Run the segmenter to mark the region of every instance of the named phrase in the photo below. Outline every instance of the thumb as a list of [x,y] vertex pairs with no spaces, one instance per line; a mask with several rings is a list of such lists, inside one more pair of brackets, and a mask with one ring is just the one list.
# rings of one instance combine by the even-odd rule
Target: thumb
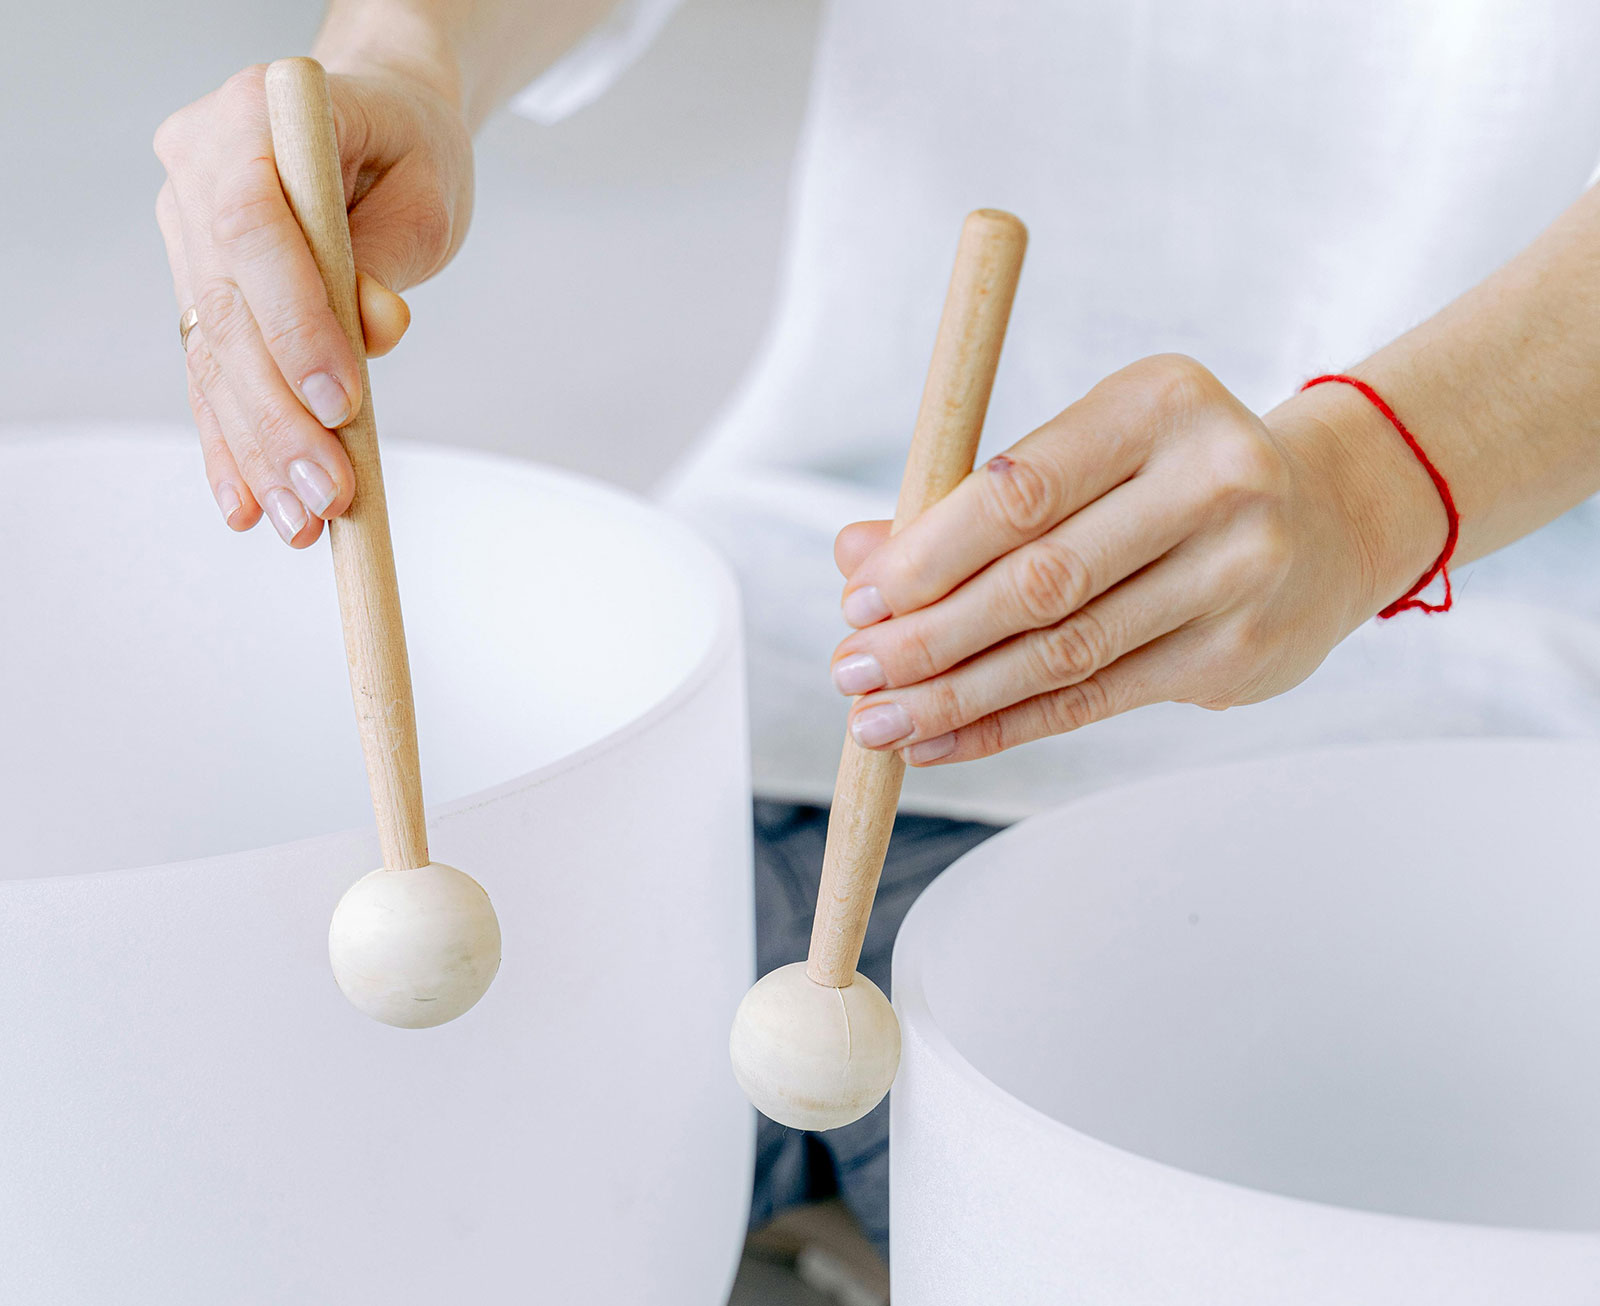
[[410,309],[404,300],[373,276],[361,271],[357,278],[358,300],[367,357],[373,358],[388,354],[400,341],[410,325]]
[[889,521],[863,521],[845,526],[836,537],[834,548],[835,562],[840,572],[847,580],[874,550],[888,538],[891,525]]

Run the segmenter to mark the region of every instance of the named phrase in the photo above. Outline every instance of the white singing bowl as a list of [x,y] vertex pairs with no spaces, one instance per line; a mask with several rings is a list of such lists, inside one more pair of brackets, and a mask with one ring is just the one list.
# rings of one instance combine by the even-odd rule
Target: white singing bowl
[[975,1303],[1165,1306],[1590,1306],[1600,1299],[1600,748],[1579,742],[1453,742],[1351,749],[1180,775],[1108,792],[1023,823],[967,854],[920,898],[901,929],[892,971],[904,1053],[892,1101],[892,1243],[896,1306]]
[[0,833],[0,1301],[54,1306],[488,1302],[711,1303],[725,1299],[747,1218],[752,1143],[747,1105],[725,1069],[726,1021],[753,971],[748,786],[741,643],[734,590],[723,565],[687,530],[639,501],[583,479],[502,459],[389,444],[385,459],[436,860],[466,869],[492,896],[503,932],[504,964],[484,999],[461,1019],[433,1030],[394,1030],[360,1015],[341,995],[328,968],[328,919],[346,889],[379,863],[325,545],[293,554],[262,528],[235,538],[210,504],[192,434],[46,430],[0,437],[0,631]]

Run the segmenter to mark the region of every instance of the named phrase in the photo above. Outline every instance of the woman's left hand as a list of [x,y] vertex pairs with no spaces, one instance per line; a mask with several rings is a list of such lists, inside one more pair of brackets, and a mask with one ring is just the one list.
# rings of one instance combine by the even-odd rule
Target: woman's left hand
[[1157,701],[1177,700],[1216,709],[1263,700],[1303,681],[1339,640],[1402,591],[1428,566],[1444,535],[1444,515],[1427,477],[1358,396],[1308,391],[1261,419],[1194,360],[1168,355],[1145,359],[1107,378],[1077,403],[969,476],[956,490],[895,536],[885,522],[856,523],[840,533],[834,553],[845,577],[844,616],[857,629],[835,651],[832,676],[841,693],[862,695],[850,714],[851,733],[865,747],[899,749],[914,766],[974,759]]

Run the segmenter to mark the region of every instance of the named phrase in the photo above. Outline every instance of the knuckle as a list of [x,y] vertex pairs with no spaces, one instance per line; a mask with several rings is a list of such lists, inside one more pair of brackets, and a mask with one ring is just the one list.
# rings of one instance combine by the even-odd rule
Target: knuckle
[[186,360],[186,365],[192,401],[197,395],[202,401],[220,380],[220,369],[211,351],[202,343],[189,350]]
[[236,283],[226,278],[212,278],[198,289],[193,303],[199,327],[214,339],[224,339],[236,329],[244,307],[242,293]]
[[254,420],[257,439],[261,447],[271,457],[274,451],[283,452],[299,444],[301,421],[277,401],[269,401],[261,407]]
[[1276,497],[1281,486],[1283,474],[1282,461],[1266,439],[1252,432],[1237,432],[1215,439],[1207,453],[1208,478],[1213,497],[1234,508]]
[[1267,636],[1259,622],[1246,617],[1240,617],[1230,622],[1216,638],[1210,658],[1211,671],[1206,682],[1214,688],[1202,706],[1229,706],[1236,700],[1225,687],[1243,682],[1255,674]]
[[248,437],[230,442],[230,448],[234,454],[236,463],[246,483],[260,501],[269,490],[282,483],[281,475],[273,462],[255,439]]
[[[300,363],[315,356],[322,342],[322,336],[317,319],[309,314],[287,312],[273,315],[259,326],[269,351],[275,359]],[[291,367],[291,371],[303,369]]]
[[152,138],[152,150],[169,172],[175,169],[187,156],[193,137],[191,126],[194,108],[191,104],[167,116],[157,127]]
[[933,589],[933,579],[938,572],[937,541],[924,541],[921,533],[914,532],[892,538],[882,552],[881,561],[875,560],[879,590],[913,606]]
[[248,242],[273,229],[281,215],[277,197],[252,180],[235,184],[221,198],[211,221],[211,237],[220,248],[228,248]]
[[923,623],[914,620],[905,622],[894,647],[888,651],[894,668],[894,681],[899,684],[911,684],[923,681],[943,670]]
[[263,63],[249,65],[227,78],[220,89],[224,96],[231,99],[264,99],[267,65]]
[[1090,593],[1091,579],[1087,563],[1073,548],[1059,544],[1043,544],[1021,551],[1013,582],[1018,610],[1035,626],[1050,624],[1077,608]]
[[1293,568],[1294,547],[1290,531],[1285,522],[1261,513],[1226,544],[1219,558],[1215,573],[1230,601],[1235,603],[1241,595],[1257,600],[1277,592]]
[[1007,742],[1012,729],[1006,725],[1007,718],[1003,713],[986,717],[963,730],[963,742],[969,745],[971,757],[986,757],[1002,751],[1011,745]]
[[1036,655],[1040,670],[1048,684],[1063,685],[1073,683],[1091,674],[1103,664],[1106,645],[1106,635],[1100,622],[1085,612],[1038,636]]
[[1133,404],[1135,411],[1142,410],[1147,418],[1153,414],[1175,420],[1195,411],[1210,400],[1220,386],[1211,372],[1191,356],[1175,353],[1163,353],[1140,359],[1101,383],[1107,393],[1120,395]]
[[1292,535],[1286,523],[1273,516],[1262,521],[1253,532],[1251,552],[1258,581],[1275,588],[1287,577],[1292,567],[1294,553]]
[[1049,476],[1031,460],[1013,455],[991,460],[984,481],[991,512],[1003,525],[1020,534],[1033,534],[1051,524],[1055,500],[1055,492]]
[[1111,714],[1109,697],[1100,682],[1093,677],[1049,695],[1045,702],[1046,713],[1051,733],[1064,733],[1078,729]]
[[964,723],[963,700],[956,686],[947,677],[930,681],[919,693],[920,701],[912,718],[917,721],[919,737],[933,737],[944,733]]
[[1159,406],[1169,412],[1191,412],[1211,398],[1218,384],[1210,371],[1192,357],[1176,353],[1155,355],[1151,360],[1151,394]]

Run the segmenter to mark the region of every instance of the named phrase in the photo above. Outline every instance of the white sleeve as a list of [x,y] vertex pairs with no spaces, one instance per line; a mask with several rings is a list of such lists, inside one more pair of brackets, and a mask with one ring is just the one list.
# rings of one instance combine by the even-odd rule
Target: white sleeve
[[510,102],[513,110],[541,124],[553,124],[600,97],[654,40],[681,0],[619,0],[610,15]]

